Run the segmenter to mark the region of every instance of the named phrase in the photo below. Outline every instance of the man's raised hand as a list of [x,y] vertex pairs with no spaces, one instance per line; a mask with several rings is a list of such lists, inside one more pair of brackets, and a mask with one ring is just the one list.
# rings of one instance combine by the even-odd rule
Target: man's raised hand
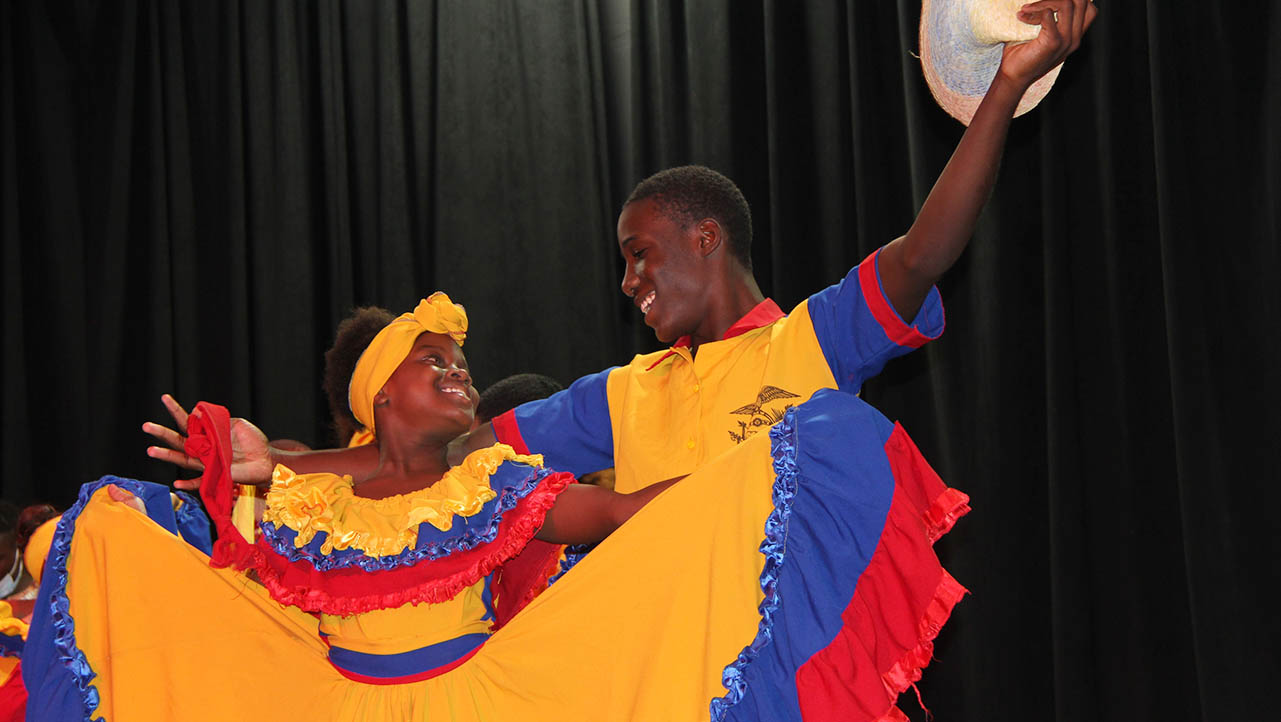
[[1024,23],[1041,26],[1041,31],[1035,39],[1022,43],[1008,43],[1005,48],[999,73],[1025,89],[1056,66],[1079,47],[1083,35],[1099,12],[1091,0],[1042,0],[1022,6],[1017,17]]

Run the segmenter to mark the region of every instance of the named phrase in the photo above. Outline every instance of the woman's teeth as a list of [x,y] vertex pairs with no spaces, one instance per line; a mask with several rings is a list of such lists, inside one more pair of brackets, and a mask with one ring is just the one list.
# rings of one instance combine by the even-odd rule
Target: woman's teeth
[[457,387],[449,386],[440,388],[443,392],[456,395],[463,399],[470,400],[469,396],[466,391]]

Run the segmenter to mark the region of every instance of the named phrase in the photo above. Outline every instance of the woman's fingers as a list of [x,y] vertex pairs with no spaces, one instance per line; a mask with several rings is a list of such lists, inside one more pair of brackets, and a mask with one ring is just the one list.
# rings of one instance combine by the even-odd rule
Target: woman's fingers
[[180,451],[184,449],[186,440],[184,436],[173,430],[152,422],[145,422],[142,426],[142,430],[170,448],[171,449]]
[[149,446],[147,449],[147,455],[151,458],[170,463],[186,469],[201,471],[205,470],[202,464],[199,460],[189,456],[183,452],[173,449],[156,446]]
[[145,506],[140,498],[131,492],[121,488],[114,484],[110,484],[106,487],[108,495],[113,501],[125,504],[144,514],[146,513]]
[[179,432],[184,435],[187,434],[188,422],[189,413],[169,394],[167,393],[162,395],[161,399],[162,403],[166,408],[174,420]]
[[201,485],[202,478],[198,477],[191,479],[183,479],[175,480],[174,483],[175,488],[187,491],[198,491]]

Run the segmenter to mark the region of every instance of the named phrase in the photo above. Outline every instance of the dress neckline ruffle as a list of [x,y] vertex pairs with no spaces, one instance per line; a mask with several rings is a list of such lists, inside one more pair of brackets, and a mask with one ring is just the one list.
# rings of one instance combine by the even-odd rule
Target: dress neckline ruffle
[[295,531],[294,546],[300,549],[322,532],[326,534],[319,552],[323,554],[350,549],[357,550],[370,557],[392,556],[417,546],[420,525],[426,523],[442,531],[450,531],[456,516],[467,518],[474,515],[498,495],[490,485],[490,477],[504,462],[513,461],[536,467],[542,466],[542,456],[517,454],[509,445],[497,444],[473,452],[429,487],[409,493],[376,499],[357,496],[352,478],[329,473],[297,474],[284,465],[278,465],[273,472],[273,483],[267,494],[263,521]]

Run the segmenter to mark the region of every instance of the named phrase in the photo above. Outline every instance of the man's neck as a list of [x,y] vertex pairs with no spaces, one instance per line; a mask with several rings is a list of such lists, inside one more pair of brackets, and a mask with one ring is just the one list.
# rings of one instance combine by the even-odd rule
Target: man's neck
[[759,305],[765,298],[754,278],[749,272],[744,272],[725,285],[722,291],[715,296],[716,300],[700,328],[701,333],[690,334],[690,353],[696,353],[700,344],[721,340],[732,326]]

